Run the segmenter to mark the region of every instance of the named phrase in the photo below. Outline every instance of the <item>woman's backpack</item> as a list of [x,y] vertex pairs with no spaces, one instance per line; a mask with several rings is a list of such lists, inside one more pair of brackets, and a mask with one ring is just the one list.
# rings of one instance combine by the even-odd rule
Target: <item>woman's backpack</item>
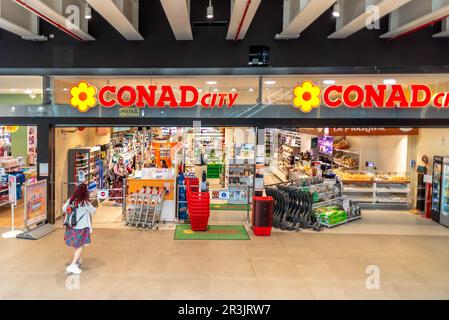
[[70,203],[66,210],[65,215],[64,221],[63,225],[67,227],[75,227],[81,218],[79,219],[77,219],[77,207],[73,202],[71,203]]

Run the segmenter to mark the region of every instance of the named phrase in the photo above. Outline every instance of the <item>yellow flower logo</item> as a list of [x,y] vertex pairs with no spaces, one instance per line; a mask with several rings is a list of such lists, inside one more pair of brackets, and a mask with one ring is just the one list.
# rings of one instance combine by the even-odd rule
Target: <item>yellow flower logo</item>
[[189,229],[188,230],[184,230],[183,233],[186,234],[194,234],[195,232],[193,230]]
[[293,90],[294,97],[293,101],[293,105],[297,108],[306,113],[310,112],[314,108],[318,107],[321,103],[321,97],[320,99],[321,90],[319,86],[315,86],[312,81],[304,81],[300,87],[300,85],[296,86]]
[[95,87],[91,86],[85,81],[81,81],[77,86],[71,88],[71,100],[70,102],[72,106],[76,108],[81,112],[87,112],[91,108],[95,106],[97,102],[96,95],[97,91]]

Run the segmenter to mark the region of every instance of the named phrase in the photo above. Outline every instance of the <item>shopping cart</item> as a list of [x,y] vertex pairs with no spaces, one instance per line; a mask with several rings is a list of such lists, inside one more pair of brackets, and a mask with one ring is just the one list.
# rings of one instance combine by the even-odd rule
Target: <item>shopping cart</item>
[[143,187],[143,189],[138,192],[134,193],[129,196],[125,224],[131,226],[138,228],[146,228],[151,229],[154,227],[158,229],[161,214],[164,201],[164,196],[165,194],[164,189],[157,187],[156,188],[150,187]]

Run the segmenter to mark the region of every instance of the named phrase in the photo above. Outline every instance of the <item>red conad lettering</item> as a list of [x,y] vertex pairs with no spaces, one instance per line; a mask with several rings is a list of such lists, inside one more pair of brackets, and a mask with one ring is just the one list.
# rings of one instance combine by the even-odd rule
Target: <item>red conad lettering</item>
[[[130,86],[123,86],[118,90],[117,95],[117,99],[120,105],[125,108],[130,107],[135,104],[136,98],[136,92],[134,88]],[[125,97],[125,93],[129,93],[129,98],[128,101]]]
[[327,106],[330,108],[336,108],[340,106],[341,106],[342,102],[340,98],[336,98],[335,100],[332,100],[330,97],[331,92],[335,91],[337,93],[341,94],[342,92],[342,86],[332,85],[331,84],[324,92],[323,99],[326,106]]
[[106,100],[105,95],[108,93],[112,94],[111,95],[115,94],[116,90],[116,87],[114,86],[105,86],[101,88],[98,94],[98,98],[100,103],[103,107],[109,108],[114,106],[117,102],[116,100],[112,98],[108,100]]
[[155,98],[156,86],[148,86],[148,89],[141,85],[136,86],[137,94],[137,99],[136,106],[140,108],[144,108],[146,104],[149,107],[153,108],[155,105]]
[[365,97],[364,108],[372,108],[374,105],[378,107],[383,107],[385,99],[385,97],[386,85],[378,85],[376,88],[372,85],[366,85],[365,88]]
[[[433,100],[433,106],[437,108],[441,108],[443,107],[443,103],[442,98],[446,95],[443,93],[439,93],[437,94],[436,94]],[[441,98],[441,102],[440,100]]]
[[205,100],[209,99],[209,102],[212,95],[210,94],[205,94],[201,99],[201,105],[206,108],[211,106],[210,101],[209,103]]
[[[352,108],[358,107],[362,104],[364,97],[363,89],[360,87],[355,85],[351,85],[344,91],[343,95],[343,99],[347,107]],[[351,95],[352,91],[356,93],[356,98],[353,100],[351,100]]]
[[176,108],[178,105],[172,90],[170,86],[165,85],[161,87],[162,91],[161,95],[157,103],[157,107],[162,108],[164,108],[166,101],[171,108]]
[[[412,92],[412,96],[411,107],[414,108],[421,108],[425,107],[430,104],[431,98],[431,94],[432,96],[431,90],[428,86],[424,85],[412,85],[411,88]],[[421,100],[419,99],[420,95],[421,92],[424,96],[425,97]]]
[[[181,96],[180,108],[189,108],[193,107],[197,104],[198,100],[198,92],[196,88],[192,86],[180,86]],[[189,102],[187,99],[187,93],[190,92],[193,96],[191,100]]]
[[392,91],[389,98],[386,103],[386,107],[389,108],[394,108],[398,102],[401,108],[406,108],[410,105],[409,104],[404,93],[403,89],[401,85],[393,85],[392,87]]

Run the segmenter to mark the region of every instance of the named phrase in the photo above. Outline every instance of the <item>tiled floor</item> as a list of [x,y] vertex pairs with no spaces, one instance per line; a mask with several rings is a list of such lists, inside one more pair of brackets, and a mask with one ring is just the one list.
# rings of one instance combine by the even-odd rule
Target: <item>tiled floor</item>
[[[251,237],[250,241],[174,241],[174,230],[144,231],[129,229],[96,229],[93,235],[93,244],[85,251],[84,273],[80,276],[67,276],[64,272],[65,264],[70,260],[71,250],[64,245],[62,228],[40,241],[10,240],[0,239],[0,299],[223,299],[449,299],[449,230],[410,214],[383,216],[375,211],[371,217],[367,214],[365,226],[361,223],[344,226],[338,231],[326,230],[320,233],[308,232],[273,232],[272,237]],[[381,234],[382,225],[390,222],[396,226],[387,234]],[[380,288],[369,290],[367,284],[376,284],[377,278]],[[422,228],[426,229],[423,234],[409,234]],[[360,234],[363,229],[369,234]],[[404,221],[401,225],[398,218]]]

